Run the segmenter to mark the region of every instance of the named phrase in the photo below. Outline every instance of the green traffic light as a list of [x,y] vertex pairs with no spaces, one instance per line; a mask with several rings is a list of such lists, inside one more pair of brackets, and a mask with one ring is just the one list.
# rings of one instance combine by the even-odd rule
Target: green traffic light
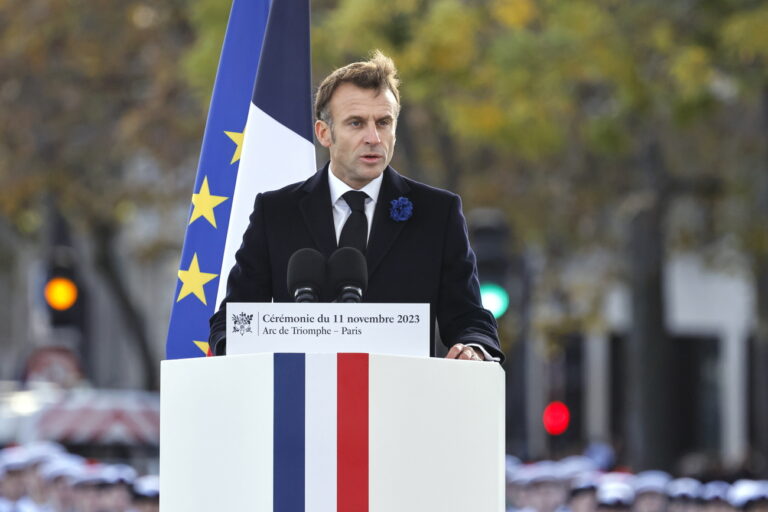
[[484,283],[480,285],[481,299],[483,306],[490,311],[495,318],[501,317],[507,310],[509,306],[509,294],[504,288],[494,283]]

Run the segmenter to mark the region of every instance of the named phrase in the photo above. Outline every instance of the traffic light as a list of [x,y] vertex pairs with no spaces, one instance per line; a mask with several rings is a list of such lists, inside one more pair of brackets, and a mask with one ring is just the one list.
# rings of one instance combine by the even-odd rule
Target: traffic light
[[49,268],[47,277],[43,292],[46,304],[48,308],[52,326],[59,327],[71,326],[76,327],[80,325],[82,314],[82,294],[75,269],[70,266],[52,263]]
[[542,415],[542,422],[547,433],[551,435],[556,436],[564,434],[570,425],[570,411],[566,404],[560,401],[552,401],[545,408]]
[[495,318],[499,318],[505,314],[509,307],[510,303],[509,283],[510,279],[510,261],[509,246],[510,230],[502,212],[496,209],[477,209],[470,212],[468,217],[470,236],[472,246],[476,255],[480,286],[481,299],[484,307],[490,311]]
[[68,225],[62,216],[54,212],[51,216],[49,237],[50,243],[48,251],[43,296],[49,316],[51,327],[72,327],[82,332],[84,319],[84,291],[78,265],[77,253],[72,243]]

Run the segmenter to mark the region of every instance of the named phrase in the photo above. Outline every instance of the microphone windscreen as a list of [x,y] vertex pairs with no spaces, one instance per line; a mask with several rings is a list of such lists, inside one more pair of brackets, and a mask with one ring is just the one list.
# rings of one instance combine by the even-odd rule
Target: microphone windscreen
[[347,286],[359,288],[364,292],[367,290],[368,276],[367,263],[365,257],[359,250],[352,247],[341,247],[331,254],[328,260],[328,280],[335,296],[340,290]]
[[302,288],[311,288],[316,296],[318,296],[325,282],[326,272],[326,262],[324,257],[319,251],[309,248],[305,248],[297,251],[289,258],[287,269],[287,284],[290,295],[293,299],[297,289]]

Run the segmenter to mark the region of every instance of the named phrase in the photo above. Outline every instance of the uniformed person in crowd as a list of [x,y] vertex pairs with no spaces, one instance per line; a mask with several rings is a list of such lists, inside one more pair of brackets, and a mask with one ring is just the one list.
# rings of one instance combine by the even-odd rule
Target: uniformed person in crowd
[[118,512],[128,512],[131,506],[132,496],[132,487],[137,475],[136,471],[131,467],[125,464],[106,465],[102,470],[102,476],[103,480],[99,487],[99,506],[101,511]]
[[159,478],[155,475],[148,475],[137,479],[134,483],[133,490],[133,507],[132,512],[159,512]]
[[559,466],[556,462],[547,460],[535,464],[529,481],[528,502],[528,506],[540,512],[554,512],[565,503],[567,496],[568,488],[561,474]]
[[667,493],[669,502],[667,512],[700,512],[702,509],[701,494],[702,496],[702,483],[696,479],[686,477],[674,479],[668,484]]
[[729,490],[728,500],[733,509],[740,511],[751,512],[763,512],[768,510],[768,481],[742,480],[735,481]]
[[672,476],[663,471],[653,470],[638,473],[633,480],[633,484],[635,495],[635,499],[633,511],[638,512],[664,512],[667,507],[667,487],[672,480]]
[[604,476],[598,486],[596,494],[597,510],[603,512],[625,512],[631,510],[634,502],[634,491],[630,481],[630,475],[622,475],[610,474]]
[[507,512],[533,511],[530,505],[532,488],[530,488],[531,478],[535,469],[533,464],[520,464],[507,473],[507,495],[509,502]]
[[75,512],[75,499],[73,485],[75,479],[80,473],[79,468],[85,464],[85,460],[80,457],[70,454],[61,454],[61,455],[49,461],[42,466],[40,473],[43,480],[48,498],[48,504],[51,508],[52,512]]
[[0,453],[0,502],[0,512],[37,512],[27,498],[27,478],[26,474],[30,467],[31,462],[26,451],[21,447],[4,448]]
[[706,512],[734,512],[728,501],[728,496],[731,486],[727,482],[721,481],[712,481],[705,484],[702,489],[702,509]]
[[597,500],[596,495],[601,473],[594,471],[589,471],[578,476],[572,480],[567,505],[567,509],[571,512],[593,512],[597,507]]

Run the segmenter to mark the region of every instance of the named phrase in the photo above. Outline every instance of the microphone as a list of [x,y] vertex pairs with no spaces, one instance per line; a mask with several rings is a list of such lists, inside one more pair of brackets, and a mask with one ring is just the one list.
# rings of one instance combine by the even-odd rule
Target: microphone
[[337,302],[348,303],[360,303],[368,283],[368,272],[366,259],[360,251],[352,247],[341,247],[331,254],[328,260],[328,273],[330,285]]
[[319,251],[309,248],[304,248],[293,253],[288,262],[287,273],[287,284],[289,293],[295,302],[318,302],[320,297],[320,292],[326,280],[326,262],[324,257]]

